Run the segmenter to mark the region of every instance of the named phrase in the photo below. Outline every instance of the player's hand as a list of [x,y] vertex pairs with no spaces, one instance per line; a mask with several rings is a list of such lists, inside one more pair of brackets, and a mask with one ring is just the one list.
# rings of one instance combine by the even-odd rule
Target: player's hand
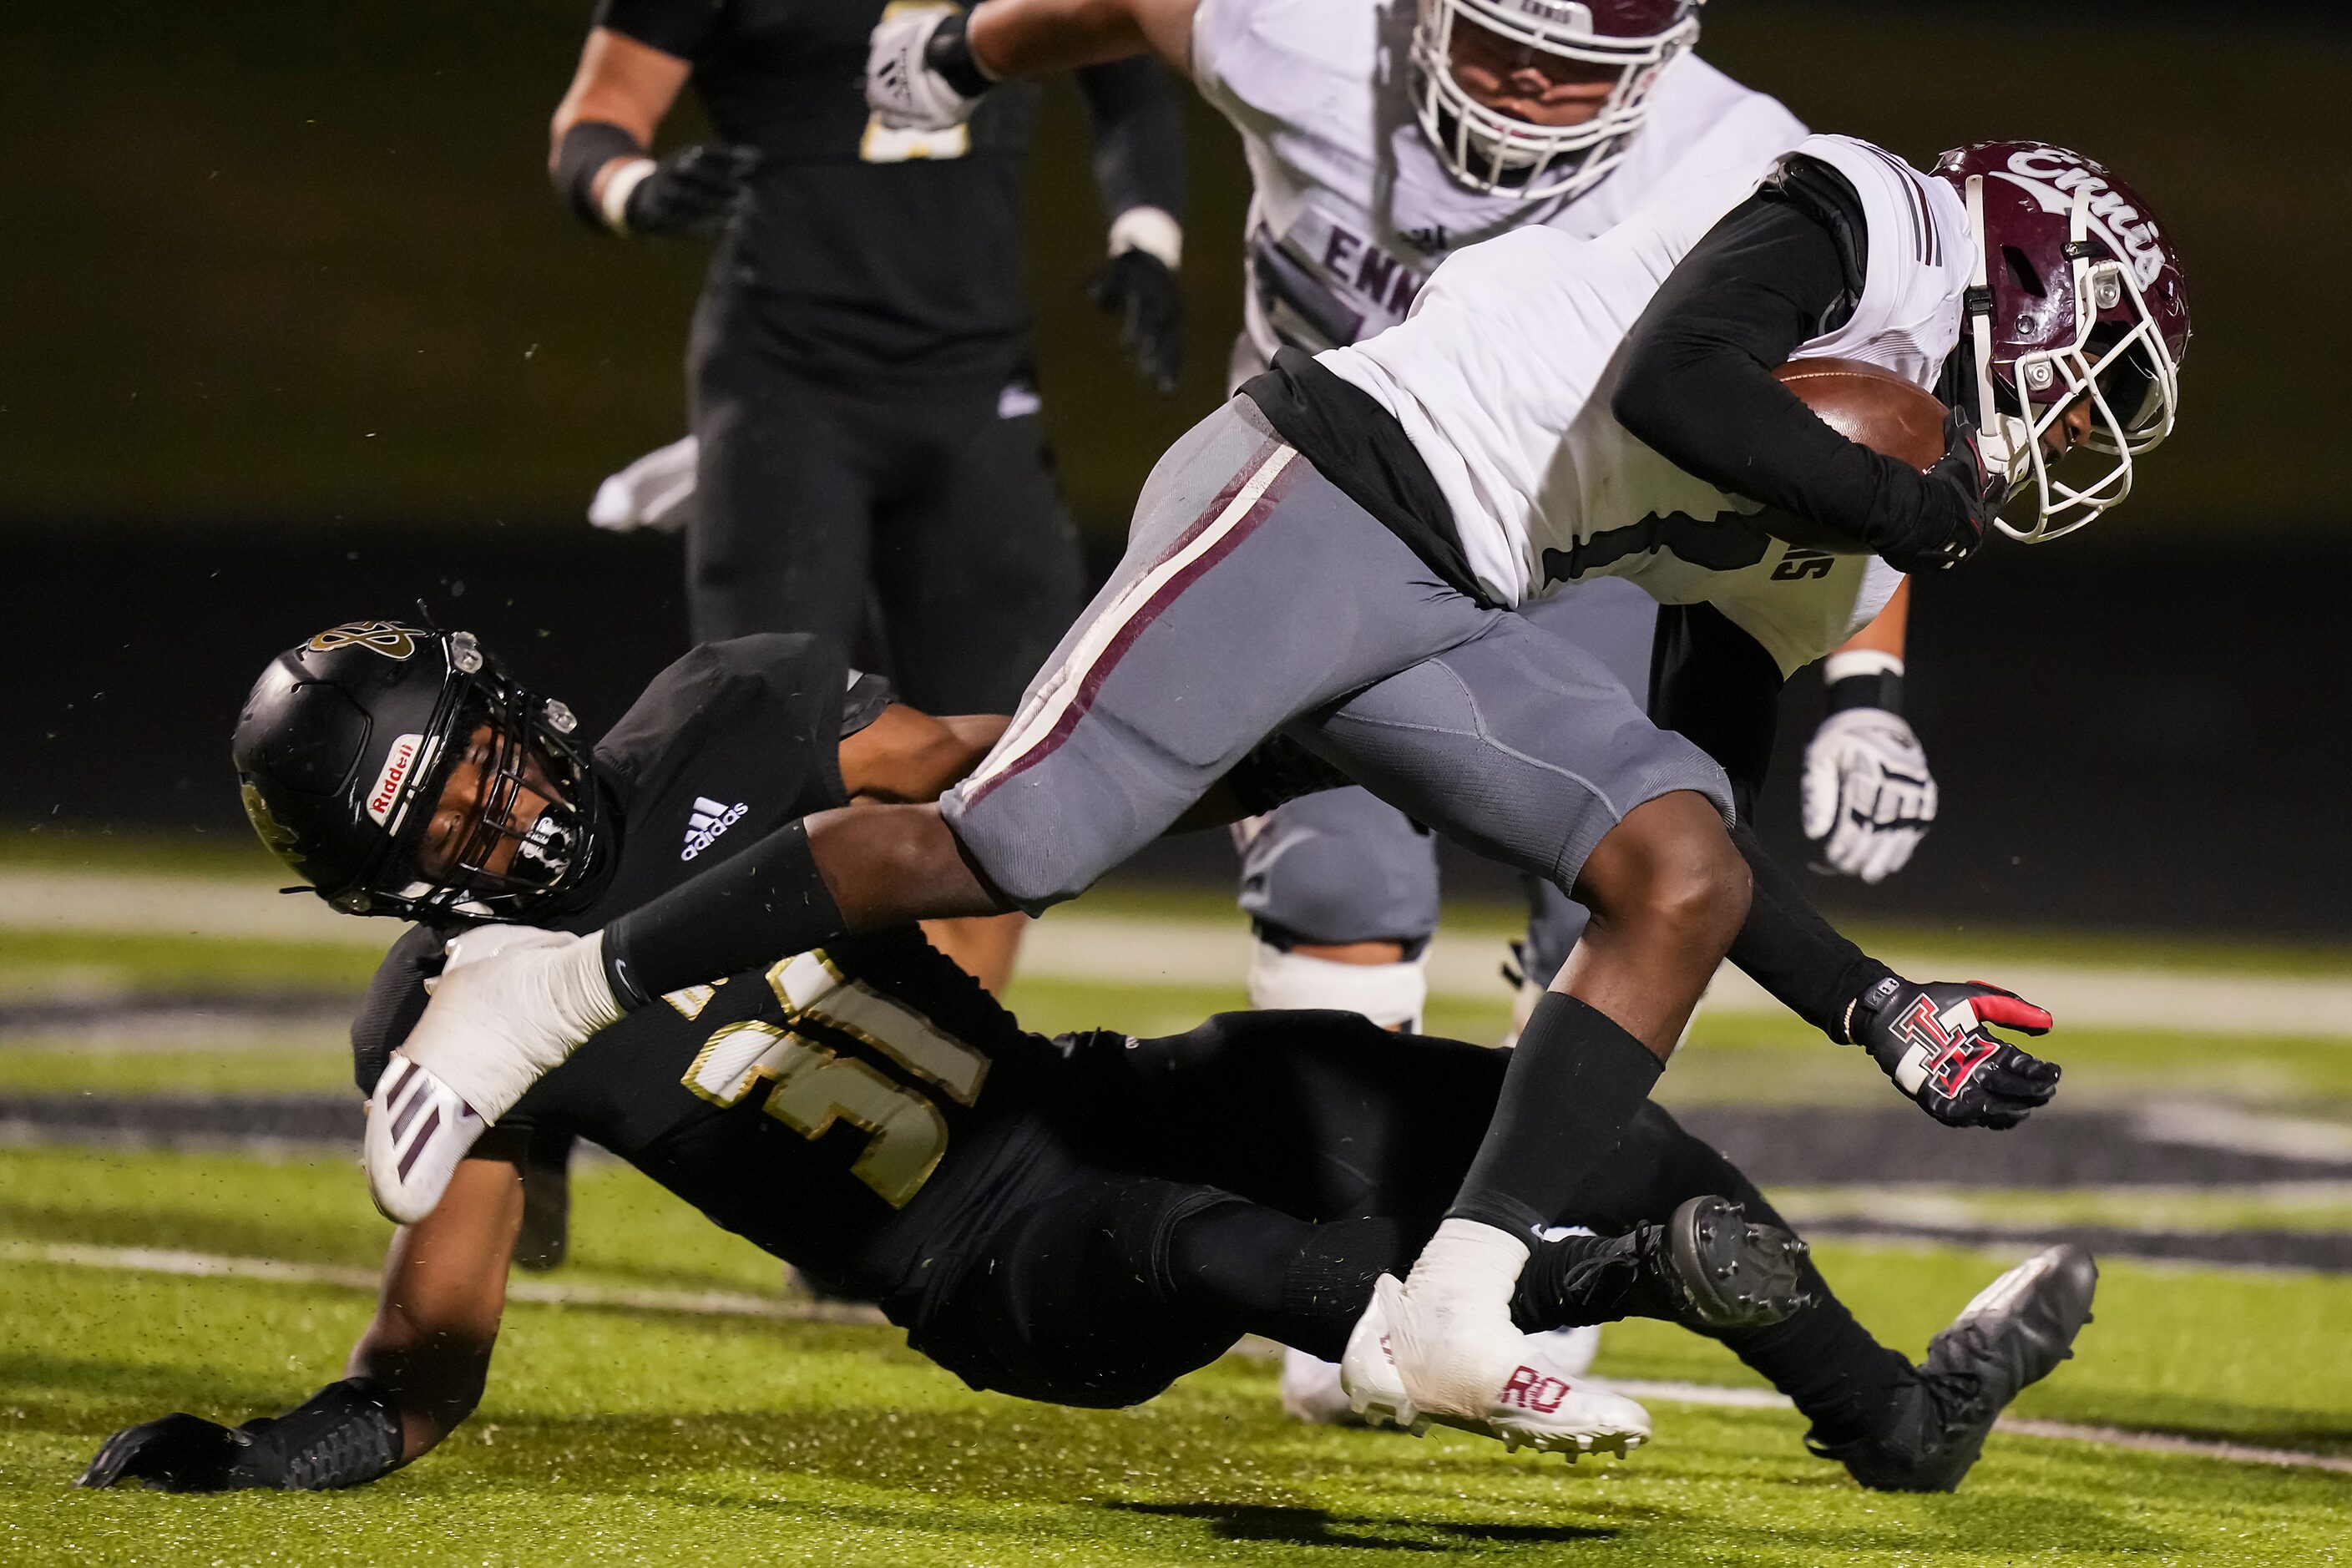
[[1907,574],[1948,570],[1965,562],[1979,550],[2008,498],[2011,487],[2007,474],[1988,468],[1975,425],[1964,410],[1955,407],[1948,412],[1945,426],[1946,453],[1925,472],[1950,526],[1943,540],[1915,553],[1886,556],[1888,563]]
[[1990,1032],[1988,1025],[2038,1037],[2053,1027],[2051,1014],[2002,989],[1979,983],[1913,983],[1889,975],[1856,1001],[1851,1013],[1850,1036],[1865,1047],[1901,1089],[1937,1120],[1950,1126],[2004,1129],[2014,1126],[2053,1098],[2062,1069]]
[[1909,724],[1897,714],[1877,708],[1853,708],[1828,714],[1807,747],[1801,784],[1801,826],[1823,868],[1874,885],[1906,865],[1937,816],[1939,795],[1923,750]]
[[1118,317],[1121,343],[1142,376],[1163,396],[1175,393],[1182,367],[1184,306],[1175,270],[1159,256],[1139,246],[1118,251],[1090,284],[1087,296],[1096,306]]
[[756,149],[721,144],[697,144],[675,151],[659,160],[630,190],[622,207],[623,226],[628,234],[709,239],[719,233],[734,212],[745,182],[760,159]]
[[865,95],[878,121],[889,129],[928,132],[945,131],[967,121],[991,83],[973,58],[965,34],[965,14],[952,5],[891,6],[870,36]]
[[104,1443],[77,1483],[87,1488],[105,1488],[133,1480],[170,1491],[198,1492],[278,1486],[280,1481],[268,1473],[268,1451],[256,1448],[249,1431],[228,1428],[184,1412],[118,1430]]

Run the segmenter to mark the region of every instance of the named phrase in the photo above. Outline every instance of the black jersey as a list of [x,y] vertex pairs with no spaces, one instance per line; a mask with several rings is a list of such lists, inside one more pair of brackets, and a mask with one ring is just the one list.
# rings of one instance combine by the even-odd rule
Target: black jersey
[[[968,976],[910,928],[844,941],[719,983],[667,995],[600,1032],[530,1090],[499,1124],[570,1131],[609,1149],[729,1229],[846,1291],[898,1305],[976,1225],[992,1193],[1019,1171],[1037,1134],[1033,1088],[1061,1057],[1052,1043],[1028,1035]],[[808,637],[765,634],[699,647],[664,672],[593,752],[616,840],[585,898],[547,925],[593,931],[788,821],[847,803],[838,773],[837,742],[879,712],[887,688],[847,670]],[[439,971],[445,934],[419,927],[396,942],[376,975],[352,1034],[357,1074],[365,1091],[425,1005],[423,980]]]
[[965,130],[923,137],[872,127],[863,85],[869,35],[882,16],[885,0],[600,0],[596,22],[692,65],[692,81],[719,137],[761,153],[743,210],[712,263],[710,287],[731,303],[730,331],[755,335],[768,356],[814,370],[912,369],[930,374],[1004,375],[1026,355],[1028,322],[1022,226],[1024,163],[1037,107],[1034,87],[1009,83],[986,96]]

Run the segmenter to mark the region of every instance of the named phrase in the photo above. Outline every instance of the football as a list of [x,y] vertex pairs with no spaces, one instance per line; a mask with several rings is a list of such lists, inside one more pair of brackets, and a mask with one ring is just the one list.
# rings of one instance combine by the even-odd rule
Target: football
[[[1946,408],[1935,396],[1890,371],[1866,362],[1840,358],[1808,358],[1790,361],[1776,369],[1774,375],[1830,426],[1847,438],[1924,469],[1943,456]],[[1867,553],[1852,537],[1778,510],[1767,513],[1761,522],[1774,535],[1798,544],[1839,553]]]

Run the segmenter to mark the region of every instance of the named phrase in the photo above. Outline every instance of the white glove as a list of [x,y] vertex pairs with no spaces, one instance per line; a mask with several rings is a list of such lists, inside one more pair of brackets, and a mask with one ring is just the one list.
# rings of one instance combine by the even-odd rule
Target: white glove
[[979,101],[978,97],[961,94],[926,61],[926,52],[936,31],[951,17],[961,15],[959,7],[948,5],[913,5],[901,3],[889,5],[870,37],[865,94],[877,120],[887,129],[929,132],[945,131],[966,121]]
[[664,532],[676,532],[690,518],[699,447],[696,437],[688,436],[644,456],[601,482],[587,513],[591,526],[612,531],[629,531],[646,527]]
[[1825,868],[1874,885],[1906,863],[1936,817],[1939,797],[1923,750],[1909,725],[1899,715],[1876,708],[1853,708],[1830,714],[1807,747],[1801,787],[1802,829]]

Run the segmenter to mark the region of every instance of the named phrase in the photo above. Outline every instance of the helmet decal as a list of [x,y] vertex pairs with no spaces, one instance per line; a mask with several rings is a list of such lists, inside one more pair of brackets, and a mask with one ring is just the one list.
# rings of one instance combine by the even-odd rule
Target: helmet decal
[[375,822],[390,826],[393,808],[401,797],[401,787],[415,769],[425,739],[421,733],[412,732],[398,736],[394,740],[373,785],[365,798],[364,809]]
[[240,782],[240,795],[244,808],[257,835],[270,851],[290,866],[299,866],[302,859],[299,835],[276,820],[260,789],[250,779]]
[[343,624],[311,637],[305,646],[311,651],[325,652],[346,647],[362,647],[392,659],[405,660],[415,654],[419,639],[431,640],[432,633],[383,619]]

